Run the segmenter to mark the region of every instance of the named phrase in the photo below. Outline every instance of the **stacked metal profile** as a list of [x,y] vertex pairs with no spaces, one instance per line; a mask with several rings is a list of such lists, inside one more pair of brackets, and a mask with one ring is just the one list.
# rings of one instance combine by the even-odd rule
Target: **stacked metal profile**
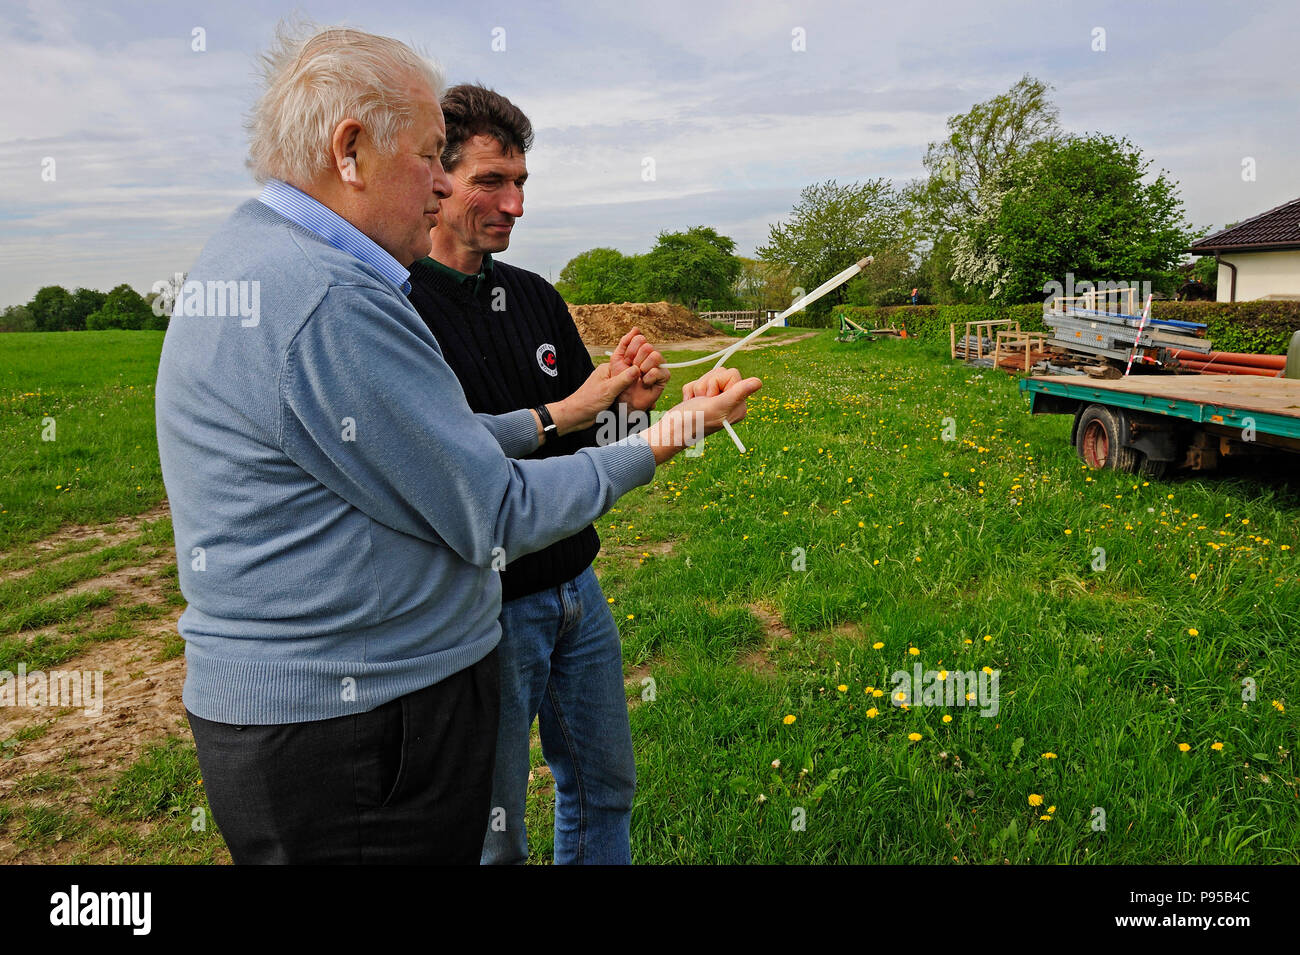
[[1060,311],[1052,310],[1044,312],[1044,321],[1055,333],[1050,343],[1069,349],[1124,361],[1134,347],[1155,352],[1147,356],[1160,362],[1162,350],[1169,349],[1207,353],[1211,350],[1211,341],[1186,332],[1202,330],[1206,327],[1195,323],[1149,320],[1138,334],[1142,319],[1138,316],[1071,307]]

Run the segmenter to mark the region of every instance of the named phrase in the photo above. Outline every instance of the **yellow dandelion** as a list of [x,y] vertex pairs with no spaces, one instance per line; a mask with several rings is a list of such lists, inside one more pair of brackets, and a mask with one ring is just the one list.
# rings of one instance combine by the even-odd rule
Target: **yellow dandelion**
[[872,698],[879,698],[884,695],[883,691],[875,688],[872,692]]
[[784,725],[789,725],[793,724],[796,720],[796,716],[792,714],[787,714],[782,721]]
[[988,675],[992,675],[994,671],[989,666],[985,666],[982,668],[982,672]]
[[1188,752],[1191,748],[1189,744],[1184,742],[1178,744],[1178,749],[1184,753]]
[[635,615],[630,613],[625,616],[629,620],[633,620],[635,617]]
[[952,722],[953,716],[946,714],[942,718],[942,722],[947,723]]
[[1051,821],[1052,817],[1051,815],[1042,815],[1039,817],[1040,821]]
[[1215,751],[1222,751],[1224,744],[1217,741],[1211,744],[1211,749]]
[[1043,802],[1043,798],[1040,794],[1032,793],[1028,796],[1028,804],[1033,807],[1041,806]]
[[1188,631],[1189,635],[1194,636],[1194,637],[1199,635],[1199,631],[1195,628],[1189,628]]
[[1054,759],[1058,758],[1056,753],[1050,751],[1042,753],[1042,758],[1047,759]]
[[908,735],[908,739],[913,742],[919,741],[923,738],[921,733],[912,732]]
[[837,685],[837,690],[841,693],[847,692],[848,686],[844,684]]
[[877,640],[872,646],[872,648],[878,650],[884,648],[884,643]]
[[875,718],[878,714],[878,710],[874,707],[870,707],[866,712],[867,718]]
[[909,654],[915,656],[920,654],[919,648],[914,647],[910,647],[908,651]]

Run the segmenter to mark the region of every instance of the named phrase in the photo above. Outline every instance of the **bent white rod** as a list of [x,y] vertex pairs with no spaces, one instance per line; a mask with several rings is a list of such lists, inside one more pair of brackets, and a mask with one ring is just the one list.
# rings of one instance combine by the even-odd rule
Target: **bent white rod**
[[796,313],[856,275],[866,266],[873,262],[873,256],[869,255],[847,268],[795,302],[789,307],[772,319],[757,328],[748,335],[724,349],[707,356],[687,361],[662,364],[663,368],[673,368],[688,367],[705,363],[717,358],[717,363],[714,367],[719,367],[736,351],[771,327],[782,322],[790,315]]

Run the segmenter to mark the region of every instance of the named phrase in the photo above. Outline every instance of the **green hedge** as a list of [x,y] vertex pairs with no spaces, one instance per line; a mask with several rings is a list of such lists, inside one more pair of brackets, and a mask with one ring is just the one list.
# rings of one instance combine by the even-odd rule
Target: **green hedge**
[[[1300,301],[1256,301],[1236,303],[1158,301],[1153,304],[1153,318],[1207,324],[1206,334],[1217,351],[1284,354],[1293,332],[1300,330]],[[1007,306],[991,304],[970,305],[842,306],[832,312],[833,323],[837,325],[841,314],[865,328],[882,327],[905,327],[909,336],[928,341],[949,341],[949,325],[985,320],[1016,319],[1024,331],[1048,331],[1040,303]]]

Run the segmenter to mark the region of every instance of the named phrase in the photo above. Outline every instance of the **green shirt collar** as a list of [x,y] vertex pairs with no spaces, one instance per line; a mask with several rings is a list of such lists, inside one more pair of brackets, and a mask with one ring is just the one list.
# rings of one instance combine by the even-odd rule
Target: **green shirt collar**
[[491,253],[484,253],[483,259],[480,270],[477,274],[467,274],[454,269],[430,257],[422,258],[421,263],[463,287],[476,297],[491,280],[493,267],[493,261]]

